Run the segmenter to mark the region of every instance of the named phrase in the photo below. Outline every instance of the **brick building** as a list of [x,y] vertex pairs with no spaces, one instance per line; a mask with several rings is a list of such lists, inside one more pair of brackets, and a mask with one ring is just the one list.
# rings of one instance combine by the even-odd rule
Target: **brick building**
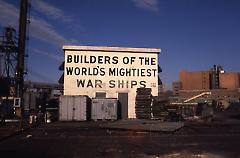
[[231,89],[236,89],[240,87],[240,73],[234,72],[226,72],[228,73],[223,73],[219,74],[219,87],[221,88],[228,89],[233,90]]
[[179,81],[174,81],[172,85],[173,87],[173,94],[177,95],[180,99],[184,100],[197,96],[206,92],[211,92],[211,95],[204,95],[197,99],[212,100],[224,100],[228,102],[239,102],[240,98],[240,72],[225,72],[221,66],[217,66],[213,65],[215,66],[208,71],[195,71],[191,72],[184,70],[179,73]]
[[[213,79],[214,81],[213,75],[211,71],[199,71],[189,72],[185,70],[184,70],[179,73],[180,83],[173,82],[173,91],[186,90],[201,90],[220,89],[225,89],[232,90],[240,88],[240,73],[238,72],[227,72],[219,73],[218,76],[217,82],[218,86],[213,85],[214,83]],[[176,86],[176,84],[181,84],[181,86]]]
[[210,71],[201,71],[189,72],[185,70],[182,70],[179,75],[180,81],[182,86],[181,87],[182,90],[206,90],[210,89]]

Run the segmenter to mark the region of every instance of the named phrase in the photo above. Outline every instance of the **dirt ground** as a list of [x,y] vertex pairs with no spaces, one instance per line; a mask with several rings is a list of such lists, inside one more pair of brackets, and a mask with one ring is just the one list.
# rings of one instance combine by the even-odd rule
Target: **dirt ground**
[[45,157],[54,158],[63,158],[67,157],[72,158],[98,157],[103,158],[107,157],[112,158],[130,157],[134,158],[138,157],[143,158],[156,158],[160,157],[167,158],[235,158],[240,157],[240,152],[239,148],[240,144],[240,123],[238,122],[225,123],[221,122],[215,123],[186,123],[184,127],[175,132],[152,132],[132,130],[118,130],[101,128],[101,122],[55,122],[55,123],[40,125],[39,127],[33,128],[22,133],[1,141],[0,142],[0,149],[1,157],[28,157],[41,158]]

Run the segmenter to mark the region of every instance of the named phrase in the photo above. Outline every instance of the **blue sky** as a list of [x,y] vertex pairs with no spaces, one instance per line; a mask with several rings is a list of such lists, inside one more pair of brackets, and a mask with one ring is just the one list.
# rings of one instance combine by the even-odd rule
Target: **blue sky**
[[[171,88],[171,82],[178,79],[178,74],[180,70],[185,69],[190,71],[201,70],[208,70],[215,64],[219,64],[223,65],[226,71],[240,71],[240,8],[240,0],[100,0],[31,0],[29,35],[29,40],[27,45],[29,57],[27,63],[29,74],[25,79],[44,82],[57,82],[62,72],[58,71],[58,67],[63,59],[62,44],[85,45],[110,46],[137,47],[146,47],[161,48],[162,52],[159,56],[159,63],[163,70],[161,77],[166,86]],[[0,24],[1,28],[10,25],[18,29],[19,0],[0,0]]]

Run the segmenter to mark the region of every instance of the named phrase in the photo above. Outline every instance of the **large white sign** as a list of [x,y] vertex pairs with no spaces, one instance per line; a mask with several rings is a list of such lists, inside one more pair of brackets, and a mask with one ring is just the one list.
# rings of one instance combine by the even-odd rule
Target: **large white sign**
[[[129,105],[135,103],[136,89],[140,87],[148,87],[152,88],[153,95],[157,95],[158,71],[157,72],[158,62],[158,53],[136,52],[121,51],[113,50],[115,51],[87,50],[78,50],[80,49],[72,50],[73,49],[67,50],[66,48],[65,53],[64,83],[64,95],[88,95],[91,97],[95,97],[95,92],[106,92],[108,97],[117,97],[117,93],[121,92],[125,92],[129,93],[129,101],[130,99]],[[130,105],[134,107],[130,107],[135,113],[134,106],[136,105]]]

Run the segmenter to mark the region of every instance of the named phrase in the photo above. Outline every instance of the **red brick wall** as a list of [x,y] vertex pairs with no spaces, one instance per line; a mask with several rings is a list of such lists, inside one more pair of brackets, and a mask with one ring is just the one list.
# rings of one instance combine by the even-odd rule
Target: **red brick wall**
[[220,74],[219,77],[220,84],[220,88],[233,89],[239,88],[239,75],[240,77],[239,73],[232,72],[228,72],[226,73]]
[[210,89],[210,75],[209,71],[201,71],[193,72],[181,71],[179,75],[180,79],[180,80],[182,83],[182,89],[185,90],[202,90],[206,89],[206,90]]

